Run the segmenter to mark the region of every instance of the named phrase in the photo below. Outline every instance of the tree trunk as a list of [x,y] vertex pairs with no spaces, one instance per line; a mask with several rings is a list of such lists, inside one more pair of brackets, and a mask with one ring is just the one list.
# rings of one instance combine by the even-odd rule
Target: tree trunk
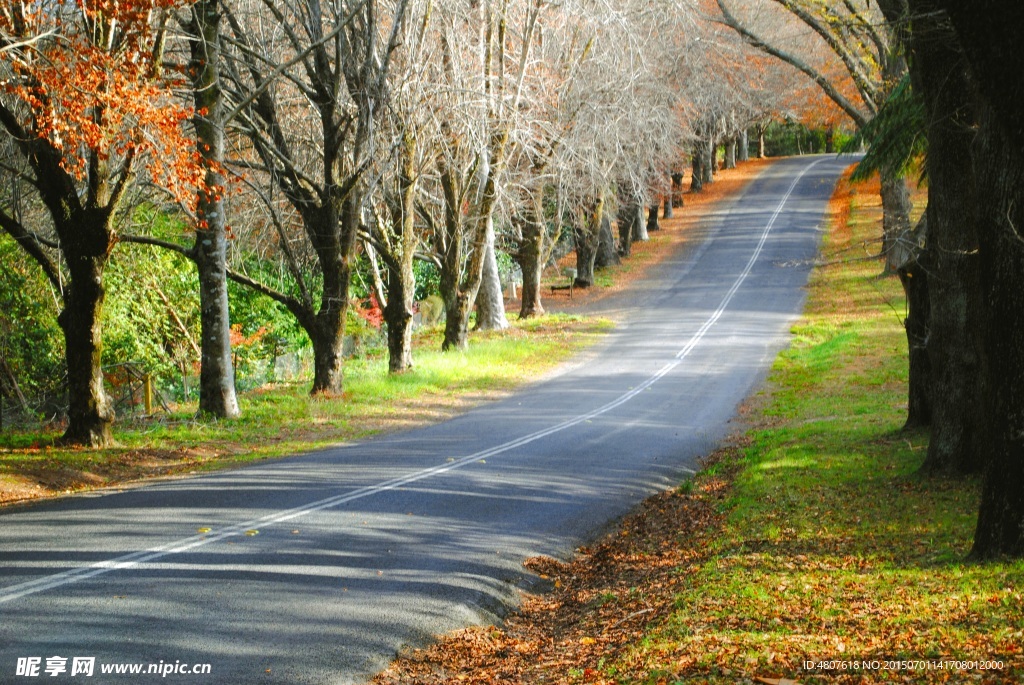
[[883,215],[882,253],[885,257],[885,273],[890,274],[896,273],[900,266],[910,259],[911,244],[909,238],[911,229],[910,220],[911,202],[906,180],[891,170],[882,170],[881,175],[881,195]]
[[737,141],[736,137],[732,136],[726,140],[725,147],[724,169],[733,169],[736,167],[737,147]]
[[338,286],[339,276],[335,274],[330,276],[326,275],[320,309],[315,315],[312,330],[307,330],[314,350],[314,377],[310,395],[340,396],[342,390],[342,381],[344,325],[347,306],[341,306],[342,291]]
[[631,256],[631,250],[635,228],[635,224],[639,209],[630,199],[620,205],[617,214],[617,224],[619,240],[619,247],[618,251],[621,257],[627,258]]
[[523,275],[519,319],[525,319],[543,314],[544,310],[541,301],[541,280],[543,269],[545,231],[541,191],[535,190],[530,193],[529,200],[525,209],[522,228],[522,238],[517,255],[517,260]]
[[402,373],[413,367],[412,348],[412,328],[415,290],[416,286],[413,265],[418,242],[415,230],[415,206],[417,177],[415,164],[416,152],[416,137],[408,130],[404,133],[400,159],[401,163],[397,195],[390,204],[392,222],[398,229],[398,243],[386,258],[387,270],[387,298],[383,313],[387,324],[390,373]]
[[441,182],[445,198],[445,211],[439,284],[439,290],[445,306],[445,327],[442,351],[463,350],[468,347],[468,320],[471,304],[469,297],[461,288],[462,256],[464,251],[465,233],[459,198],[461,193],[458,184],[458,174],[446,168],[441,175]]
[[487,224],[485,250],[481,283],[476,302],[477,316],[475,330],[505,330],[510,326],[506,316],[502,288],[496,259],[495,240],[492,217],[488,216],[485,220]]
[[388,297],[383,313],[387,328],[390,373],[402,373],[413,367],[412,348],[412,330],[415,283],[410,262],[408,273],[404,275],[398,270],[388,268]]
[[[110,235],[105,226],[90,226],[80,224],[74,228],[79,238],[75,246],[63,246],[65,259],[71,276],[64,308],[59,314],[58,321],[64,335],[67,361],[69,403],[68,426],[59,443],[104,448],[112,443],[110,428],[114,420],[113,408],[105,392],[101,364],[102,340],[100,319],[105,295],[103,276],[110,244]],[[103,218],[89,217],[95,222],[104,222]]]
[[[908,341],[909,357],[908,413],[904,428],[909,429],[931,425],[932,411],[932,381],[931,364],[928,353],[930,305],[928,279],[929,267],[927,250],[919,250],[914,257],[902,265],[898,272],[906,296],[908,313],[904,323]],[[925,214],[915,230],[915,243],[921,244],[925,239],[927,219]]]
[[602,213],[602,217],[600,222],[598,242],[594,263],[594,267],[599,268],[604,268],[621,264],[621,260],[616,245],[616,241],[612,231],[610,218],[606,213]]
[[648,213],[648,217],[646,225],[646,231],[657,231],[661,228],[658,220],[659,208],[657,204],[650,206]]
[[765,136],[766,128],[763,126],[757,126],[758,142],[758,159],[764,159],[767,157],[766,152]]
[[745,162],[749,161],[749,138],[748,131],[745,127],[739,134],[739,137],[737,155],[737,160],[740,162]]
[[[643,215],[643,203],[642,199],[636,199],[632,202],[633,212],[632,225],[633,229],[632,234],[632,242],[645,242],[649,240],[647,225]],[[655,207],[654,222],[657,223],[657,210]]]
[[604,214],[604,195],[599,195],[595,200],[592,210],[584,220],[576,225],[575,231],[577,274],[573,284],[577,287],[584,288],[591,287],[594,283],[594,270],[603,226],[608,225],[610,234],[610,224],[606,222]]
[[[1024,397],[1020,391],[1024,378],[1024,257],[1020,227],[1024,226],[1024,153],[1021,146],[1024,127],[1019,113],[1024,105],[1024,61],[1017,47],[1019,36],[1018,8],[1015,3],[983,3],[983,7],[944,0],[915,0],[910,4],[915,14],[932,19],[937,6],[948,11],[976,87],[978,120],[972,153],[973,170],[977,178],[979,273],[983,290],[982,303],[988,304],[984,319],[982,370],[986,380],[978,395],[984,403],[984,440],[981,444],[987,458],[977,526],[971,556],[976,559],[1024,556],[1024,427]],[[934,125],[938,112],[929,111],[929,121]],[[957,78],[945,88],[960,88]],[[949,42],[952,36],[940,34],[939,39]],[[929,160],[934,153],[929,139]]]
[[982,466],[976,442],[981,436],[979,399],[984,396],[980,373],[978,333],[983,302],[980,296],[976,228],[972,202],[973,190],[957,157],[947,157],[947,144],[934,132],[929,137],[929,244],[935,276],[929,280],[931,309],[928,351],[933,375],[933,394],[932,433],[924,471],[960,474],[978,472]]
[[981,174],[983,214],[981,232],[982,278],[989,307],[984,336],[987,383],[984,389],[987,451],[989,462],[986,467],[972,557],[993,558],[1003,555],[1024,557],[1024,400],[1020,397],[1024,383],[1024,254],[1019,226],[1024,226],[1024,156],[1021,152],[1021,137],[1011,138],[996,130],[994,123],[984,122],[980,136],[987,139],[981,146],[982,158],[974,171]]
[[714,175],[718,172],[717,163],[717,146],[714,138],[710,138],[701,145],[705,148],[703,152],[704,156],[704,162],[702,165],[703,178],[702,179],[703,184],[710,184],[714,182]]
[[971,554],[973,558],[1024,557],[1024,395],[1021,390],[1024,385],[1024,242],[1019,229],[1024,226],[1024,156],[1019,135],[1013,135],[1011,121],[999,123],[991,106],[987,102],[978,108],[982,111],[974,168],[979,179],[981,280],[988,309],[982,338],[984,353],[982,366],[986,379],[980,396],[984,401],[986,464],[979,515]]
[[[236,393],[230,335],[229,305],[226,280],[226,239],[222,222],[218,220],[221,226],[213,231],[197,230],[194,254],[200,281],[201,333],[201,357],[199,413],[221,418],[236,418],[240,413]],[[202,207],[198,216],[204,216]]]
[[970,95],[970,83],[965,64],[946,21],[929,12],[920,16],[912,35],[911,75],[915,89],[922,95],[928,112],[928,153],[929,199],[927,211],[928,247],[933,278],[929,278],[930,316],[928,352],[932,373],[932,434],[923,470],[932,473],[965,474],[980,471],[984,457],[978,447],[984,435],[982,401],[986,392],[982,376],[980,343],[981,315],[986,303],[981,295],[978,252],[977,189],[974,176],[963,167],[971,157],[975,136]]
[[203,0],[193,7],[191,50],[194,100],[197,113],[194,117],[198,153],[206,163],[205,188],[199,189],[197,208],[200,225],[197,229],[193,253],[200,280],[201,332],[201,359],[199,413],[222,418],[236,418],[240,413],[236,395],[230,336],[230,321],[226,269],[226,218],[223,197],[226,192],[226,183],[222,173],[224,156],[223,99],[219,76],[220,44],[220,18],[218,0]]
[[[671,175],[672,185],[672,191],[671,195],[673,208],[679,208],[684,206],[684,172],[678,172]],[[665,218],[670,218],[667,213]]]
[[329,205],[318,210],[321,225],[317,231],[323,242],[318,249],[318,260],[323,268],[323,285],[320,306],[313,320],[312,331],[308,331],[314,348],[314,379],[310,394],[332,396],[341,394],[343,381],[343,350],[346,318],[349,304],[349,291],[355,246],[361,219],[362,196],[359,188],[352,188],[342,201],[339,213]]
[[692,172],[690,190],[691,193],[701,192],[703,188],[704,171],[703,170],[704,162],[702,154],[702,147],[699,142],[692,152],[691,159]]

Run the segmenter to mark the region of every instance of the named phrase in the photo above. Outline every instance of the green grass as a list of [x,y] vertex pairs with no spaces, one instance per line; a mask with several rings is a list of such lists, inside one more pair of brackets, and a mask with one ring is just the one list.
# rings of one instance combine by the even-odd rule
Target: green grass
[[447,418],[479,401],[498,396],[540,376],[596,340],[613,327],[610,321],[563,314],[553,314],[516,323],[507,332],[473,333],[468,351],[440,353],[441,329],[418,334],[413,370],[399,375],[388,374],[386,357],[352,359],[345,363],[343,396],[335,398],[311,398],[308,383],[272,385],[240,395],[243,417],[231,420],[198,420],[191,404],[153,418],[118,421],[113,432],[118,447],[99,450],[53,448],[59,430],[0,433],[0,478],[48,481],[52,490],[76,490],[91,483],[99,485],[135,477],[212,468],[315,449]]
[[[703,542],[708,546],[702,562],[679,570],[680,590],[671,619],[655,627],[617,664],[605,672],[647,673],[628,682],[673,683],[731,683],[761,677],[837,683],[843,678],[805,672],[800,666],[805,659],[856,659],[890,657],[909,659],[1002,659],[1013,668],[986,672],[902,670],[844,673],[847,682],[1013,682],[1024,680],[1024,562],[965,563],[975,525],[979,483],[974,480],[929,480],[917,474],[927,449],[927,433],[901,431],[906,411],[906,339],[898,317],[904,299],[897,279],[879,279],[880,262],[863,261],[821,268],[813,275],[806,314],[793,331],[793,345],[778,357],[770,378],[770,393],[760,399],[763,414],[730,467],[737,475],[722,505],[723,527]],[[873,237],[878,230],[877,212],[867,203],[857,203],[850,218],[851,234],[826,238],[825,255]]]

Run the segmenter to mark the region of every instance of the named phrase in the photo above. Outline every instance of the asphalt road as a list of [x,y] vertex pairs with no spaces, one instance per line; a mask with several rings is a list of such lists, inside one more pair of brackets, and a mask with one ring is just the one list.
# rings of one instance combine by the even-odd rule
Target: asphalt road
[[[821,216],[837,175],[849,161],[829,156],[783,160],[767,168],[738,199],[718,206],[704,223],[699,244],[670,260],[619,304],[629,310],[624,322],[602,346],[549,380],[438,426],[236,470],[115,492],[74,497],[0,514],[0,683],[55,682],[112,683],[359,683],[385,666],[401,646],[499,615],[531,581],[521,562],[533,555],[565,556],[645,496],[675,484],[724,436],[737,405],[762,378],[805,299],[802,290],[819,242]],[[102,670],[118,664],[157,664],[160,674],[104,674]],[[189,668],[209,664],[209,674],[184,673]]]

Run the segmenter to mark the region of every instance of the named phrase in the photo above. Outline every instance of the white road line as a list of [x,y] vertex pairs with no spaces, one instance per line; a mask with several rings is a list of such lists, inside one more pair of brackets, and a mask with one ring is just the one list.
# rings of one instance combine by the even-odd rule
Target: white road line
[[723,299],[718,308],[704,323],[697,332],[675,357],[680,360],[686,357],[722,315],[738,290],[752,270],[763,249],[769,234],[784,206],[794,191],[798,183],[806,173],[826,158],[822,158],[815,161],[803,169],[799,175],[795,178],[772,215],[763,231],[757,246],[747,263],[745,267]]
[[114,571],[129,569],[171,555],[181,553],[232,537],[242,535],[248,530],[264,528],[289,521],[313,513],[408,485],[526,445],[598,417],[626,403],[678,367],[720,317],[753,268],[780,213],[802,177],[825,157],[806,166],[794,180],[763,230],[754,252],[717,309],[672,360],[641,383],[617,398],[590,412],[516,439],[434,467],[418,471],[346,493],[231,526],[210,534],[201,534],[156,547],[6,587],[0,595],[0,604],[82,581]]

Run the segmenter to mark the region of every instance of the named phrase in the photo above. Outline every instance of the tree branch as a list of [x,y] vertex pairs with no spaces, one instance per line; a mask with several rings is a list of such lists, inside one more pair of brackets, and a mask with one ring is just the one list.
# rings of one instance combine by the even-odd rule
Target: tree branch
[[39,264],[47,278],[58,291],[64,300],[66,294],[57,264],[49,257],[43,249],[43,245],[56,245],[43,240],[40,236],[28,230],[19,222],[2,210],[0,210],[0,227],[9,235]]
[[771,45],[743,26],[729,10],[724,0],[716,0],[725,20],[721,22],[732,28],[750,44],[766,53],[784,61],[796,68],[814,81],[830,99],[834,102],[860,127],[866,124],[870,117],[863,112],[854,104],[847,99],[825,76],[796,56],[775,47]]

